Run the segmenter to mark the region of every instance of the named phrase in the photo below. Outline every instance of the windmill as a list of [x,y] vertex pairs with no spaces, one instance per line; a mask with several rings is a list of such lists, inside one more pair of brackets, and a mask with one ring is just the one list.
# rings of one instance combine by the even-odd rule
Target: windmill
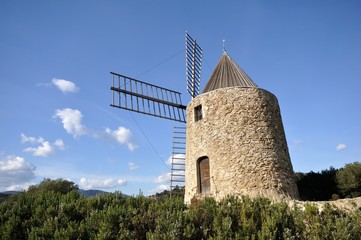
[[[112,79],[112,84],[110,89],[112,92],[112,102],[110,106],[121,109],[166,119],[182,123],[186,123],[186,106],[182,104],[181,93],[176,91],[152,84],[123,75],[114,72],[110,72]],[[185,47],[186,65],[186,89],[192,98],[196,97],[200,91],[200,82],[202,66],[202,49],[192,37],[186,32],[185,37],[186,49]],[[178,185],[182,186],[185,182],[185,161],[186,139],[186,127],[182,126],[175,126],[173,130],[172,152],[171,163],[171,177],[170,186],[171,190]]]
[[173,139],[171,182],[171,190],[176,182],[184,182],[185,190],[184,200],[187,204],[191,203],[193,198],[202,198],[206,196],[213,196],[217,201],[229,195],[247,195],[251,197],[264,196],[276,201],[287,199],[298,199],[298,192],[288,148],[277,97],[267,90],[260,88],[228,54],[223,47],[223,54],[200,95],[200,78],[202,58],[202,50],[192,38],[186,32],[186,82],[187,90],[192,99],[186,107],[182,105],[180,93],[114,73],[112,86],[113,98],[112,106],[124,109],[180,122],[186,123],[186,129],[182,127],[175,128]]

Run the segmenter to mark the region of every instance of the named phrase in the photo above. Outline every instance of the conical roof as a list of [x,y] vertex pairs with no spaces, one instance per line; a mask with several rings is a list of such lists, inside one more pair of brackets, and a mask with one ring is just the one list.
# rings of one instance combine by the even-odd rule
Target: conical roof
[[235,63],[231,57],[224,51],[224,52],[219,61],[204,89],[203,92],[204,93],[217,89],[222,88],[239,86],[242,87],[258,87],[245,72],[239,67],[237,63]]

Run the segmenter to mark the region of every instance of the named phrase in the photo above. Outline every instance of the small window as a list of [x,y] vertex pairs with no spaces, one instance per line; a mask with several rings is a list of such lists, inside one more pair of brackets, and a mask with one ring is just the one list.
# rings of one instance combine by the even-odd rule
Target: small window
[[202,119],[203,118],[202,111],[202,105],[197,105],[199,106],[195,107],[194,111],[195,117],[195,121],[198,121]]

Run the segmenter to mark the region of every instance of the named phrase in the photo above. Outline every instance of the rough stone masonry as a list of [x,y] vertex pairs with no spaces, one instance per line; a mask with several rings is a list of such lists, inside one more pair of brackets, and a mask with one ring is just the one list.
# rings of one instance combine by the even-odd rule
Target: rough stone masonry
[[[251,197],[264,196],[276,201],[298,199],[298,192],[291,163],[277,98],[271,93],[257,87],[226,87],[204,93],[193,99],[187,107],[186,171],[185,202],[190,203],[193,197],[211,196],[219,200],[229,194],[234,195],[246,195]],[[208,171],[206,178],[201,179],[200,159],[208,159]],[[208,181],[210,190],[206,192],[201,190],[202,181]]]

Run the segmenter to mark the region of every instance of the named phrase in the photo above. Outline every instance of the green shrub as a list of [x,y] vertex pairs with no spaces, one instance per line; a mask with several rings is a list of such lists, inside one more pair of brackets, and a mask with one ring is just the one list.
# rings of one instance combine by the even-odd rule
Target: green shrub
[[326,204],[321,212],[315,205],[306,204],[303,210],[297,207],[291,208],[285,203],[273,203],[265,198],[251,199],[247,197],[241,197],[229,196],[218,202],[211,198],[195,201],[196,204],[189,206],[184,205],[182,196],[156,198],[140,196],[132,197],[125,197],[120,193],[101,195],[91,198],[86,198],[72,190],[64,194],[58,191],[34,192],[25,192],[0,203],[0,239],[7,239],[306,239],[360,239],[361,233],[361,210],[347,213]]

